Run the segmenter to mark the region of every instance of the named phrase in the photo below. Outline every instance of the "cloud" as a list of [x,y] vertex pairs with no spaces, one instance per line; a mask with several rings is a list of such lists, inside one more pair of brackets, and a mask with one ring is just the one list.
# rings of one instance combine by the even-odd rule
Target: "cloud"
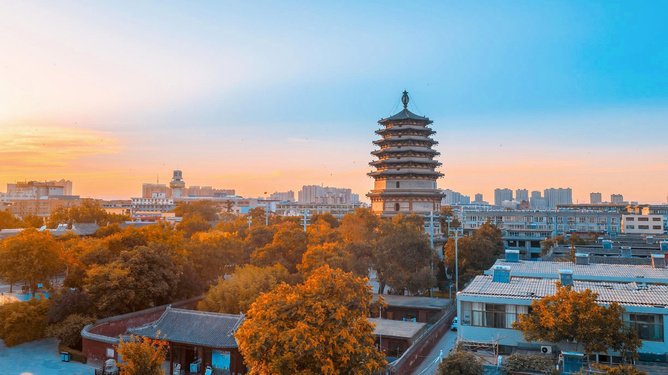
[[41,126],[35,127],[23,126],[0,128],[0,171],[4,172],[69,167],[72,161],[92,155],[118,153],[123,147],[119,145],[118,139],[111,137],[109,133],[100,131],[62,127],[53,127]]

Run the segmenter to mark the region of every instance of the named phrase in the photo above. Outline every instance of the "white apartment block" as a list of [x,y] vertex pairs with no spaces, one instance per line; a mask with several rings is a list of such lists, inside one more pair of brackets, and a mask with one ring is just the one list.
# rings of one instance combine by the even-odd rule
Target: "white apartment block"
[[646,234],[651,235],[664,233],[664,215],[652,215],[630,214],[624,214],[622,217],[622,233],[629,234]]

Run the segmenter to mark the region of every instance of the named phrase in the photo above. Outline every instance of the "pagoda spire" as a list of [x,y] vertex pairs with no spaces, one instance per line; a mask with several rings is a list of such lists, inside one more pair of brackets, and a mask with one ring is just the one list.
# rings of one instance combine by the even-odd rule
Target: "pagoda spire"
[[409,102],[409,99],[408,92],[405,90],[403,93],[401,100],[403,104],[405,110],[406,108],[407,110],[407,106]]

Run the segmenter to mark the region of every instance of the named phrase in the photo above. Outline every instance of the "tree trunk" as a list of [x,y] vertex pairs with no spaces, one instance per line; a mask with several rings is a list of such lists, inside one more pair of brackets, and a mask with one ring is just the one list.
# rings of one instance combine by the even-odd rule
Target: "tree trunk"
[[383,282],[379,282],[378,294],[383,294],[384,292],[385,287],[385,283]]

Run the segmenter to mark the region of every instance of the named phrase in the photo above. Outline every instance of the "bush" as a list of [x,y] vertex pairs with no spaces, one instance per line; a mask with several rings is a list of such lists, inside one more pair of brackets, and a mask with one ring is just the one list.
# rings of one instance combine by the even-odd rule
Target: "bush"
[[95,319],[90,317],[78,314],[72,314],[62,321],[47,328],[47,335],[59,339],[62,344],[71,348],[80,349],[82,341],[81,334],[81,330],[87,325],[92,323]]
[[437,375],[482,375],[484,372],[482,361],[474,354],[459,349],[458,351],[452,352],[446,357],[444,358],[442,363],[439,365]]
[[53,298],[51,304],[47,317],[47,323],[51,324],[60,322],[64,320],[69,316],[73,314],[87,315],[90,310],[91,303],[89,297],[83,292],[77,290],[73,291],[67,290],[61,294]]
[[615,366],[607,366],[595,364],[597,365],[594,365],[597,369],[604,370],[606,375],[647,375],[647,372],[637,369],[630,365],[626,366],[621,365]]
[[548,357],[536,355],[513,354],[508,357],[502,368],[503,374],[510,374],[514,372],[528,371],[545,374],[551,374],[555,368],[555,362],[553,357]]
[[0,338],[4,339],[7,346],[9,347],[44,338],[46,329],[46,316],[49,309],[50,301],[45,299],[34,299],[26,302],[14,302],[0,306]]

